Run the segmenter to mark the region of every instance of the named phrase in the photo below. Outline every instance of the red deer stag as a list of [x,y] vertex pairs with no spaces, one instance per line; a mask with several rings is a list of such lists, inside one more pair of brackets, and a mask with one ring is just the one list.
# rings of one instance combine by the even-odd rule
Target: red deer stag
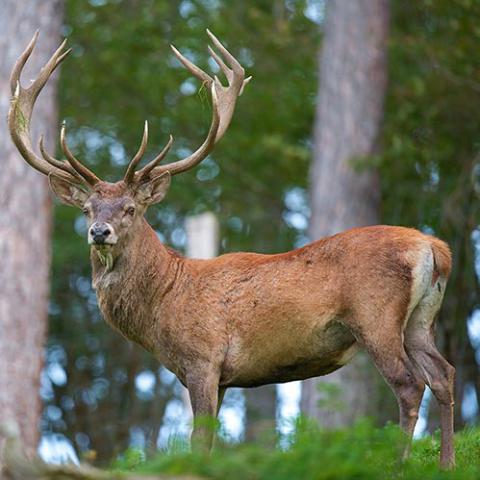
[[[171,176],[195,167],[209,154],[228,128],[237,100],[248,80],[241,65],[209,31],[214,50],[209,46],[210,53],[228,80],[226,86],[197,67],[172,47],[176,56],[191,73],[210,89],[213,111],[210,129],[203,144],[187,158],[160,166],[172,143],[172,137],[162,152],[143,168],[137,169],[147,145],[147,125],[138,151],[129,164],[123,179],[115,183],[104,182],[76,159],[66,143],[65,125],[61,127],[60,141],[66,161],[60,161],[47,153],[40,139],[40,156],[31,148],[30,121],[35,100],[52,73],[68,54],[63,43],[27,89],[20,84],[21,72],[37,41],[37,33],[15,64],[11,77],[12,97],[8,120],[11,136],[20,153],[31,166],[49,177],[50,187],[62,202],[82,209],[87,217],[93,280],[100,308],[107,322],[129,339],[141,345],[176,375],[188,389],[196,419],[202,415],[215,417],[227,387],[252,387],[275,382],[284,382],[324,375],[345,365],[360,347],[367,351],[398,398],[401,427],[411,439],[425,385],[429,386],[440,405],[442,434],[441,462],[445,467],[454,465],[453,428],[453,393],[454,369],[440,354],[434,344],[434,321],[441,304],[451,266],[450,250],[444,242],[413,229],[390,226],[377,226],[353,229],[283,254],[232,253],[209,260],[187,259],[164,246],[144,218],[147,207],[161,201],[169,188]],[[209,447],[213,434],[196,424],[192,438]]]

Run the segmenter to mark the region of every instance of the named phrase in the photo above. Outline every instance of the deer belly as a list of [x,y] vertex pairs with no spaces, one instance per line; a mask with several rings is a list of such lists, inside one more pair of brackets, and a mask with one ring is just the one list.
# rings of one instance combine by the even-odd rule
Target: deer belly
[[341,324],[331,324],[326,327],[303,334],[295,334],[294,328],[284,336],[279,332],[270,336],[247,343],[241,339],[232,339],[222,373],[221,384],[225,386],[252,387],[272,383],[280,383],[309,378],[328,374],[348,363],[358,350],[358,345],[353,335]]

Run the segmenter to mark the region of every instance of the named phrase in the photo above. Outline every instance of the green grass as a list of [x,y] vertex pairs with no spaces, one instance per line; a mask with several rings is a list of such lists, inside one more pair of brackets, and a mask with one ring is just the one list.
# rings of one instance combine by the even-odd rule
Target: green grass
[[396,426],[388,426],[382,429],[375,428],[365,420],[349,429],[330,431],[323,431],[310,423],[301,420],[296,426],[296,433],[287,439],[288,448],[276,449],[256,444],[245,444],[231,445],[218,443],[210,457],[186,452],[180,441],[176,442],[169,450],[145,461],[143,456],[133,451],[128,452],[114,465],[117,471],[133,470],[139,473],[160,474],[192,474],[211,479],[246,480],[267,480],[384,479],[396,478],[412,480],[419,479],[480,479],[480,429],[468,429],[456,434],[457,469],[452,472],[439,471],[438,462],[440,444],[438,436],[424,438],[414,442],[411,458],[402,464],[399,460],[399,447],[402,442],[402,435]]

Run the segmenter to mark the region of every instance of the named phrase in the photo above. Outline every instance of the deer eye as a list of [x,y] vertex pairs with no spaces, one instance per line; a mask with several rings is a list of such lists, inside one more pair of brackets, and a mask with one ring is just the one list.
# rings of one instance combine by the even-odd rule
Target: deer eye
[[89,209],[87,208],[83,208],[83,210],[82,210],[84,215],[88,216],[89,214]]
[[131,206],[126,209],[126,214],[130,216],[133,216],[135,213],[135,207]]

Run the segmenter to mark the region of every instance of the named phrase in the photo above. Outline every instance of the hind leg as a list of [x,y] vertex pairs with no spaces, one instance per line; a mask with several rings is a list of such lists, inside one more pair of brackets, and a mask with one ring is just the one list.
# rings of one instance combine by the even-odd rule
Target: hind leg
[[399,407],[400,426],[406,435],[406,443],[403,453],[403,458],[408,457],[410,450],[412,436],[418,416],[419,409],[425,387],[425,383],[406,353],[402,341],[402,334],[400,330],[395,334],[386,338],[378,334],[373,336],[369,335],[363,335],[363,343],[367,351],[373,360],[376,366],[395,394]]
[[[445,468],[451,468],[455,465],[454,439],[454,384],[455,368],[446,361],[438,351],[434,343],[434,338],[431,325],[426,322],[425,313],[421,308],[413,312],[412,318],[413,322],[409,323],[406,333],[405,342],[407,352],[438,402],[440,407],[441,427],[441,444],[440,465]],[[420,319],[425,320],[420,323]]]
[[430,387],[440,406],[441,428],[441,448],[440,463],[443,468],[452,468],[455,464],[454,437],[454,390],[455,368],[446,361],[435,348],[429,352],[430,358],[434,363],[436,368],[436,374],[430,386]]

